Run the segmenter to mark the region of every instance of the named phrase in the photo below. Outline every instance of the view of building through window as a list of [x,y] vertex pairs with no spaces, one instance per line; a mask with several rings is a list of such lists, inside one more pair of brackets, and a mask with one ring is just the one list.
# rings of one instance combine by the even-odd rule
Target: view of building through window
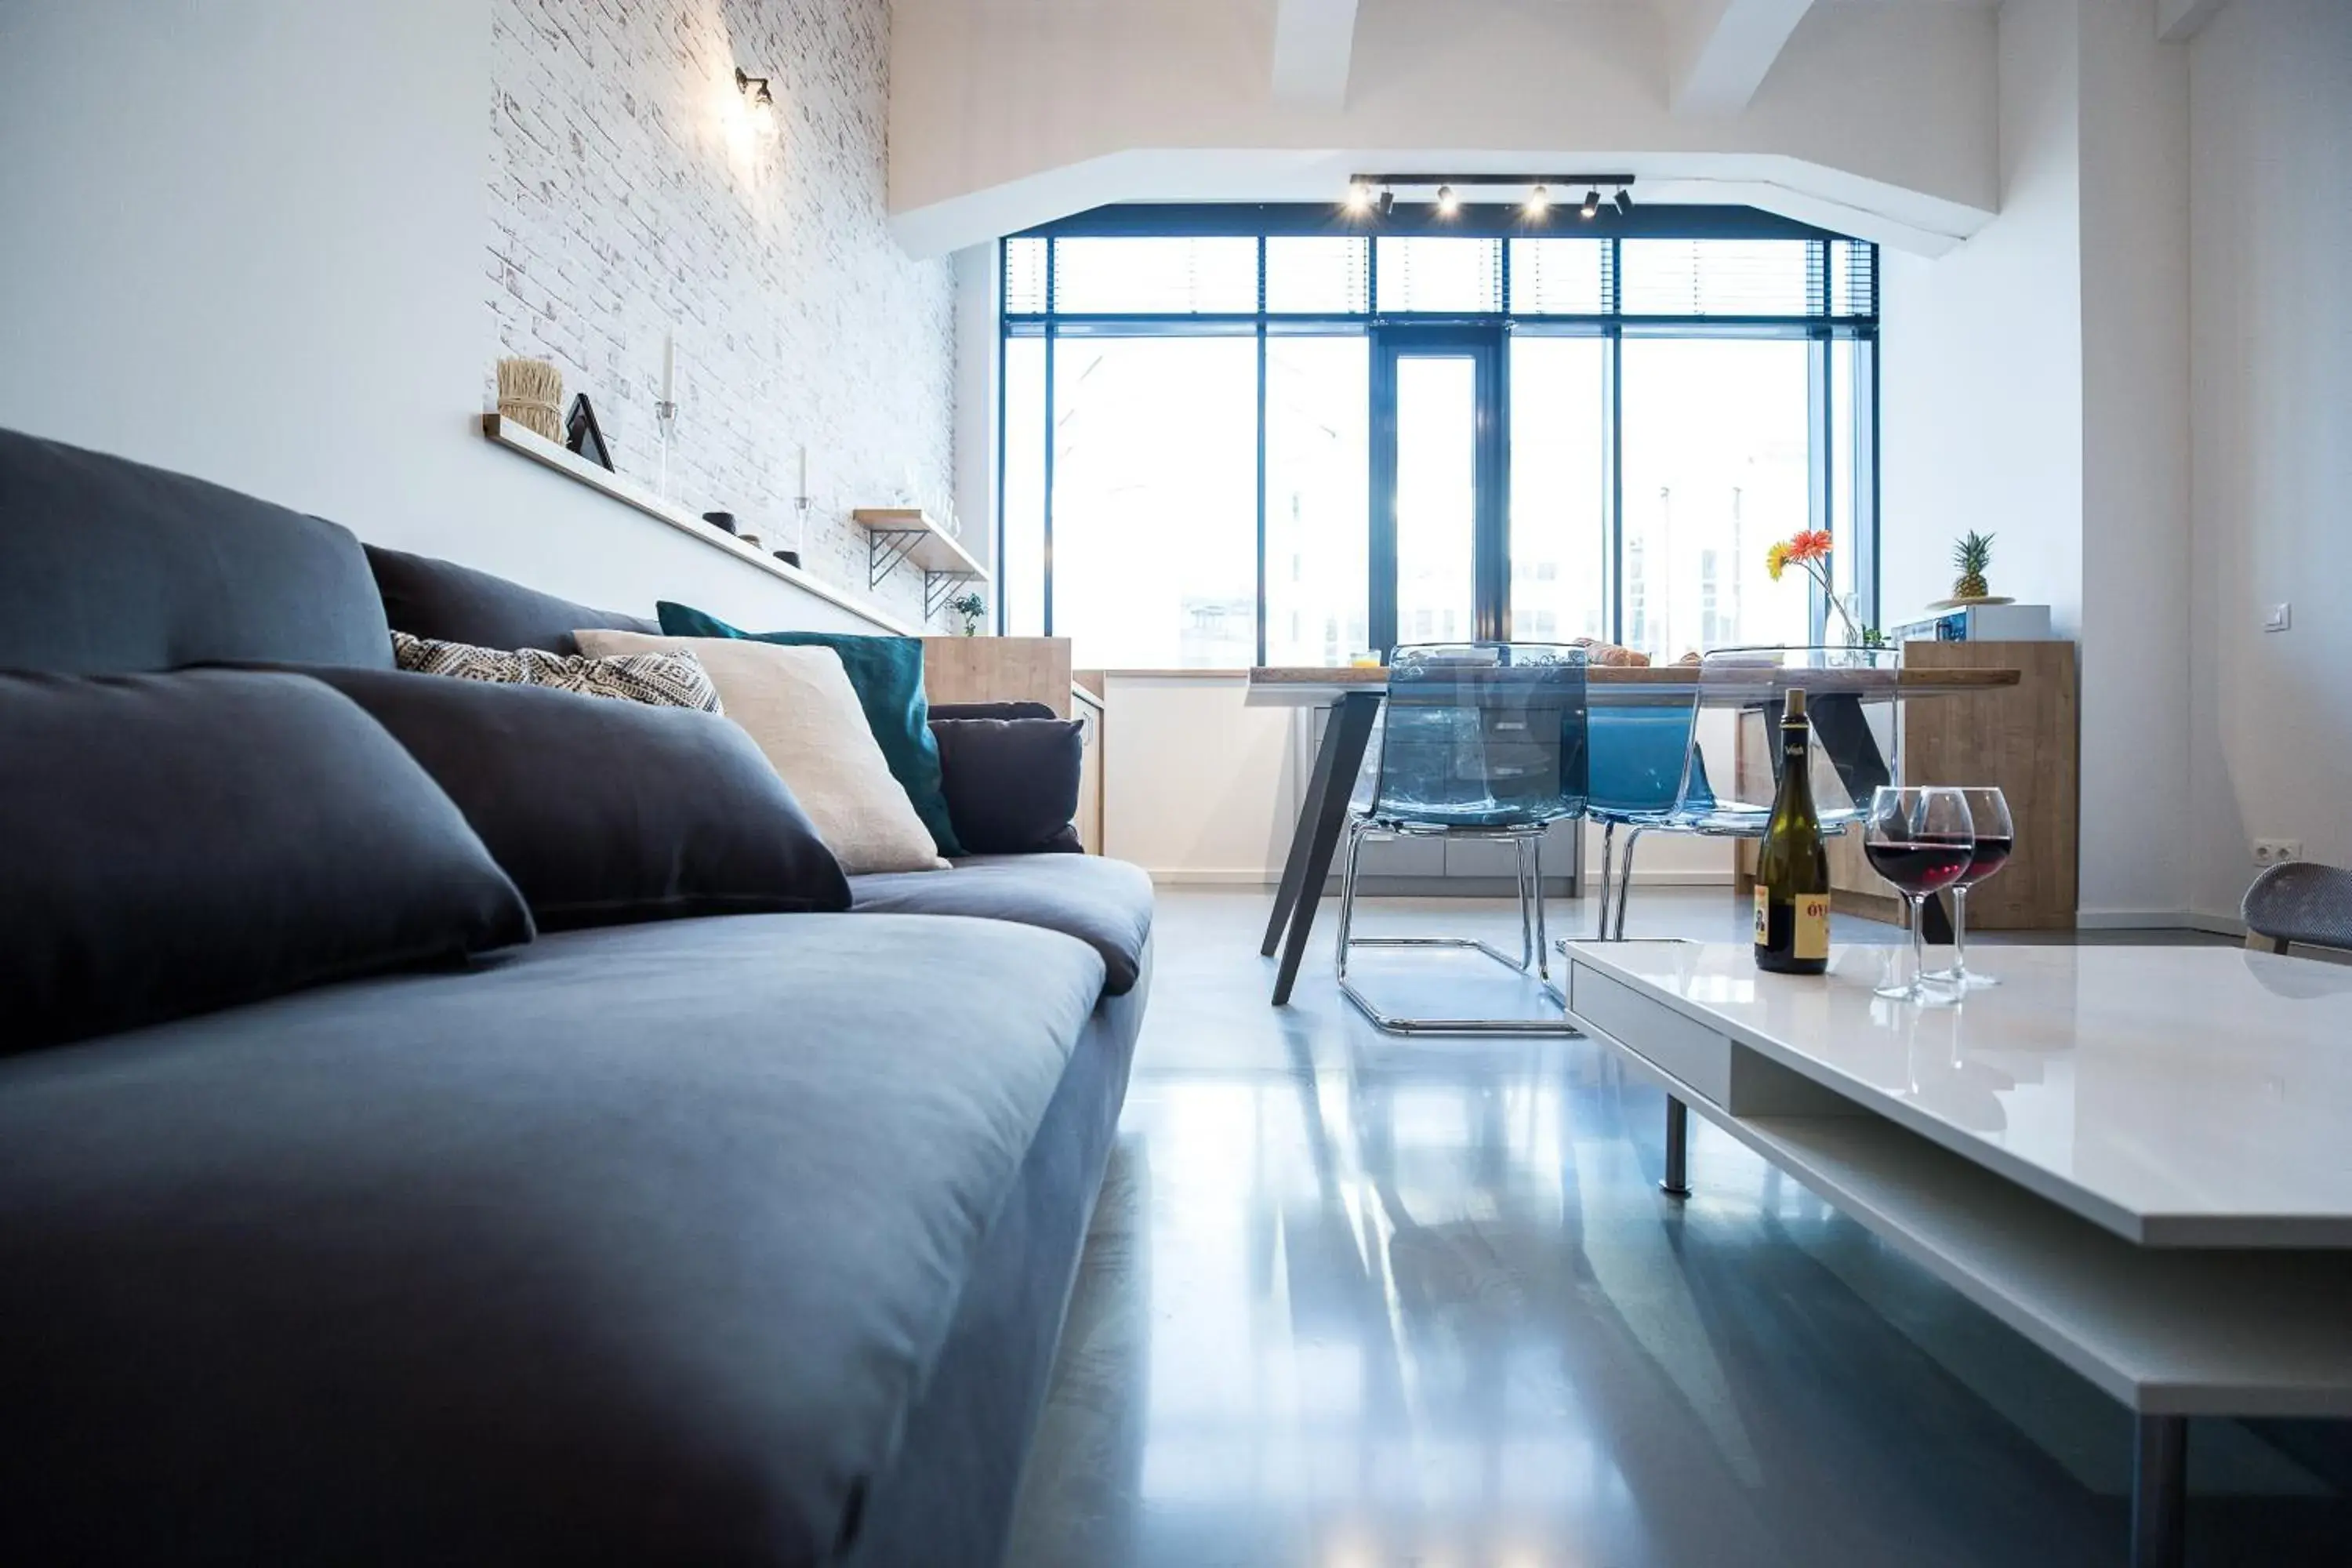
[[[1471,639],[1486,616],[1519,640],[1616,639],[1661,661],[1715,647],[1807,641],[1821,615],[1801,574],[1769,578],[1766,548],[1808,527],[1838,534],[1837,587],[1853,595],[1875,500],[1868,465],[1875,327],[1871,247],[1838,238],[1627,239],[1275,237],[1089,237],[1006,241],[1001,604],[1006,631],[1071,637],[1081,667],[1192,668],[1340,664],[1395,643]],[[1501,458],[1481,461],[1481,434],[1501,429]],[[1373,474],[1393,473],[1393,496],[1373,494]],[[1374,520],[1392,501],[1392,539]]]

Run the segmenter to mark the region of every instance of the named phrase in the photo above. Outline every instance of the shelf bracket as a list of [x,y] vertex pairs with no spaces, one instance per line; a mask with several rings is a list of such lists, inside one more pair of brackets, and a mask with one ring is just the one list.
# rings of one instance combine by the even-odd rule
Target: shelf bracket
[[924,573],[926,621],[935,617],[945,606],[954,589],[963,584],[985,580],[981,574],[964,571],[943,572],[928,572]]
[[876,530],[869,531],[869,589],[880,587],[928,536],[922,530]]

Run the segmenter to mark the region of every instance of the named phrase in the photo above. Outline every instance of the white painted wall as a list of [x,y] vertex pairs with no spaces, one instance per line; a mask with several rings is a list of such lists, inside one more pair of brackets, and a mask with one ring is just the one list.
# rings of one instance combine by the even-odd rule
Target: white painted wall
[[1652,199],[1748,200],[1893,242],[1940,247],[1990,217],[1997,188],[1992,12],[1975,5],[1817,6],[1801,21],[1747,111],[1736,117],[1676,116],[1667,103],[1671,40],[1654,6],[1567,0],[1366,0],[1359,8],[1347,96],[1339,106],[1278,100],[1273,89],[1274,0],[1123,0],[1118,5],[1036,5],[1031,0],[899,0],[894,29],[891,205],[902,239],[920,253],[941,250],[1108,201],[1147,199],[1332,200],[1350,169],[1394,162],[1465,169],[1523,170],[1529,162],[1635,172]]
[[2074,0],[2010,0],[2000,18],[2000,216],[1959,247],[1935,260],[1890,251],[1882,254],[1882,621],[1914,619],[1925,605],[1951,592],[1950,542],[1972,528],[1996,534],[1995,591],[2053,606],[2062,636],[2079,629],[2083,491],[2079,108],[2079,44]]
[[483,294],[491,40],[488,0],[377,0],[322,6],[296,0],[82,0],[0,7],[0,424],[193,472],[340,521],[371,540],[458,560],[587,602],[646,613],[658,595],[685,598],[750,624],[857,626],[845,612],[486,442],[478,432],[486,366],[498,351]]
[[2169,917],[2190,908],[2188,839],[2179,826],[2189,817],[2189,200],[2184,173],[2189,155],[2187,50],[2158,41],[2142,5],[2080,0],[2083,461],[2080,632],[2082,907],[2116,915]]
[[[2352,216],[2341,195],[2352,184],[2352,10],[2338,0],[2243,0],[2215,14],[2189,47],[2193,536],[2190,773],[2194,907],[2231,915],[2252,872],[2248,846],[2255,836],[2301,838],[2309,857],[2347,866],[2352,859]],[[2264,607],[2292,602],[2294,629],[2268,636],[2258,629]]]
[[2007,0],[2000,17],[2002,214],[1952,254],[1934,260],[1888,255],[1884,287],[1883,591],[1886,616],[1902,620],[1950,588],[1950,542],[1972,527],[1995,534],[1994,591],[2052,605],[2059,631],[2081,643],[2083,784],[2081,908],[2095,921],[2175,916],[2189,908],[2188,859],[2179,826],[2188,817],[2189,542],[2188,208],[2180,173],[2189,157],[2188,73],[2181,48],[2158,42],[2146,13],[2108,0]]

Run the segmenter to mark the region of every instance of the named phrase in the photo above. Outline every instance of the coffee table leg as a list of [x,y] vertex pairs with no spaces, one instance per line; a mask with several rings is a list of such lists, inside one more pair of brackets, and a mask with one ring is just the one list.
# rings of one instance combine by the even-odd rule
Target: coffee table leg
[[1350,692],[1342,696],[1329,722],[1306,809],[1302,813],[1300,839],[1293,844],[1294,857],[1304,847],[1272,1002],[1276,1005],[1287,1005],[1304,952],[1381,698],[1379,692]]
[[1687,1182],[1688,1108],[1684,1102],[1670,1095],[1666,1102],[1665,1143],[1665,1163],[1664,1178],[1660,1184],[1662,1192],[1672,1197],[1685,1198],[1692,1194]]
[[2179,1568],[2184,1563],[2187,1437],[2185,1416],[2142,1415],[2136,1417],[2131,1552],[2131,1568]]

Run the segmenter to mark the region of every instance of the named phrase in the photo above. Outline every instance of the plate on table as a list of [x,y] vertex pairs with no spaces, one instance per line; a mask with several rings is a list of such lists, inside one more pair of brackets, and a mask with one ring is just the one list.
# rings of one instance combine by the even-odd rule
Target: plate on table
[[1931,612],[1943,612],[1969,607],[2007,605],[2016,603],[2012,596],[1984,596],[1970,598],[1948,598],[1931,602],[1926,608]]

